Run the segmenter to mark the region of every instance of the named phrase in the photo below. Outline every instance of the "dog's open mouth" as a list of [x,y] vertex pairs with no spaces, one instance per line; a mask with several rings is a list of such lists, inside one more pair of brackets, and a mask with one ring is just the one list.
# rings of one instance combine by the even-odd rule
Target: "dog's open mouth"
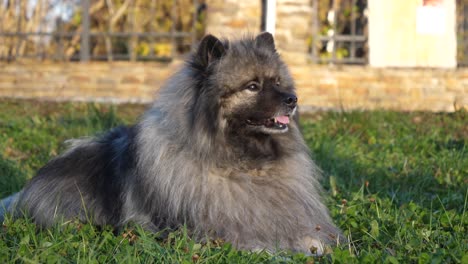
[[251,126],[260,127],[264,128],[264,132],[272,133],[285,132],[287,131],[289,122],[290,122],[289,117],[289,115],[284,115],[282,116],[277,116],[273,118],[258,120],[246,119],[246,123]]

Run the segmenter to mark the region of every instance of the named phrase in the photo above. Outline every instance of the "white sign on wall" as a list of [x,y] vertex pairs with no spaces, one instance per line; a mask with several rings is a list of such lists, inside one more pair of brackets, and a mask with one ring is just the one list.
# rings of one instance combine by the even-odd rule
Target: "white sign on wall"
[[443,5],[443,0],[423,0],[423,4],[417,8],[416,13],[416,30],[417,34],[424,35],[444,35],[446,28],[446,9]]

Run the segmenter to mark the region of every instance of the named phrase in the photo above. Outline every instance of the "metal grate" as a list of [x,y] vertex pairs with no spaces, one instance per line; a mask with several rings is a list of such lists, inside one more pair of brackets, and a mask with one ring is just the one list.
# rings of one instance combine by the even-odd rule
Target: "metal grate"
[[468,67],[468,0],[456,0],[457,18],[457,58],[458,66],[464,67]]
[[103,60],[111,61],[116,60],[170,60],[178,54],[184,53],[189,50],[203,32],[204,27],[203,20],[205,7],[192,0],[150,0],[146,1],[132,0],[61,0],[57,1],[43,0],[30,1],[24,0],[6,0],[0,2],[0,60],[11,61],[27,58],[45,60],[74,61]]
[[367,17],[366,13],[367,5],[367,0],[350,0],[346,1],[332,0],[315,0],[312,5],[313,11],[312,37],[310,43],[310,50],[313,61],[317,63],[352,64],[366,64],[368,60],[367,31]]

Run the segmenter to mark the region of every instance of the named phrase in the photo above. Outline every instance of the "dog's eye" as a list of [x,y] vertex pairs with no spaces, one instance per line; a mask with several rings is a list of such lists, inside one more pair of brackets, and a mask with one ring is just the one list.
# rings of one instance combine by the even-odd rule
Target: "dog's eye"
[[275,86],[280,86],[281,84],[280,80],[278,80],[280,79],[276,80],[275,84],[277,85]]
[[260,88],[259,84],[255,83],[250,83],[246,86],[246,90],[247,89],[251,91],[259,91],[260,89]]

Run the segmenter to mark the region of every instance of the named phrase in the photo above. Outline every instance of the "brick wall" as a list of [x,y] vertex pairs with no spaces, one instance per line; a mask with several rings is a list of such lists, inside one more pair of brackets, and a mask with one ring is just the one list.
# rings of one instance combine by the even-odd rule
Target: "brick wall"
[[283,58],[287,59],[289,63],[300,64],[310,62],[309,56],[307,56],[309,49],[308,39],[310,39],[312,35],[313,11],[310,0],[277,0],[277,5],[276,16],[277,20],[276,24],[275,41],[278,49],[281,51]]
[[355,109],[388,109],[408,111],[422,110],[427,111],[453,111],[463,108],[468,109],[468,68],[462,68],[450,70],[432,69],[404,69],[376,68],[360,66],[344,66],[340,67],[314,66],[292,66],[291,71],[295,78],[302,104],[309,107],[342,108],[346,110]]
[[210,33],[216,36],[220,36],[226,38],[237,38],[243,34],[255,34],[259,33],[261,25],[261,1],[255,0],[256,1],[248,0],[206,0],[208,10],[206,26],[206,33]]
[[[409,68],[405,69],[375,68],[360,66],[329,66],[311,65],[307,58],[307,40],[309,36],[312,11],[309,0],[277,0],[277,10],[276,45],[289,64],[296,81],[300,102],[304,109],[386,109],[405,110],[452,111],[462,108],[468,108],[468,68],[438,70],[434,69]],[[54,100],[104,101],[119,102],[151,102],[155,92],[166,79],[180,66],[181,62],[177,61],[169,64],[120,62],[106,63],[48,63],[33,61],[25,64],[18,63],[8,64],[0,62],[0,97],[35,98]],[[207,0],[208,10],[206,32],[229,38],[237,38],[247,33],[256,34],[260,31],[261,1],[239,0]]]
[[[313,12],[310,0],[277,0],[276,17],[277,18],[276,25],[275,42],[278,49],[282,52],[282,56],[292,63],[299,64],[306,63],[310,61],[308,54],[309,50],[309,41],[312,34],[312,17]],[[242,0],[206,0],[208,9],[207,13],[206,32],[222,38],[232,39],[236,39],[244,35],[255,35],[259,33],[261,29],[261,25],[262,1]]]
[[[344,66],[338,67],[297,64],[290,67],[292,73],[295,78],[300,102],[305,110],[318,108],[325,109],[377,109],[451,111],[464,107],[468,109],[468,68],[448,70],[426,69],[388,69],[353,66]],[[169,64],[157,63],[135,63],[125,62],[103,63],[54,63],[0,64],[0,97],[33,98],[56,100],[103,101],[120,102],[150,102],[160,85],[182,64],[178,61]]]
[[0,97],[29,98],[37,98],[51,100],[98,101],[123,102],[150,102],[154,96],[155,91],[168,76],[175,71],[180,63],[175,62],[170,64],[160,63],[137,63],[123,62],[101,63],[50,63],[32,62],[23,64],[18,63],[10,64],[0,64]]

